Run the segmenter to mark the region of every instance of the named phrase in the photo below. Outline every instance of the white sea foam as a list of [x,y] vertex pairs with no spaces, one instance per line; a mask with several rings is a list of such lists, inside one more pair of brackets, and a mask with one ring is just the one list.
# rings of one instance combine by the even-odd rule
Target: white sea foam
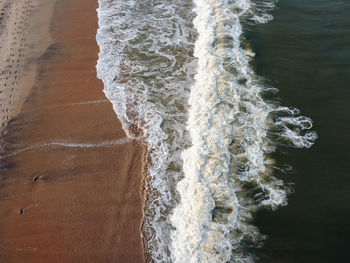
[[253,262],[253,256],[246,252],[245,244],[258,244],[262,236],[254,226],[248,223],[257,207],[268,206],[273,208],[287,204],[286,196],[290,189],[280,180],[272,176],[271,171],[281,169],[268,155],[280,145],[309,148],[316,138],[316,133],[306,131],[312,127],[311,119],[299,115],[299,111],[263,101],[261,92],[275,92],[274,88],[265,88],[249,66],[249,60],[255,56],[253,50],[242,47],[242,23],[265,23],[273,19],[269,12],[274,6],[274,0],[257,1],[241,0],[194,0],[195,9],[190,1],[180,0],[147,0],[143,1],[99,0],[98,14],[100,27],[96,36],[100,49],[97,67],[98,75],[104,82],[104,92],[111,102],[129,137],[144,139],[150,151],[148,198],[144,231],[146,244],[154,262]]
[[195,60],[192,55],[195,33],[192,23],[193,18],[192,3],[188,1],[178,0],[165,0],[147,1],[99,0],[98,14],[100,27],[97,34],[97,39],[100,49],[99,58],[97,67],[98,77],[104,81],[104,91],[107,97],[113,104],[115,110],[128,136],[143,139],[149,148],[151,164],[149,168],[148,203],[144,228],[146,245],[155,262],[170,262],[169,249],[171,224],[168,218],[169,213],[176,204],[178,199],[175,187],[182,175],[181,151],[188,143],[188,138],[185,129],[188,94],[195,70]]
[[[253,256],[245,251],[244,244],[257,242],[261,236],[255,227],[249,223],[252,213],[260,206],[270,206],[274,208],[287,203],[286,198],[287,192],[282,181],[272,176],[270,163],[267,154],[273,151],[279,139],[298,147],[310,147],[316,138],[316,134],[312,132],[306,133],[302,131],[312,128],[311,119],[299,115],[299,110],[280,107],[264,102],[261,96],[263,87],[249,65],[248,56],[241,43],[242,27],[242,19],[250,19],[259,23],[264,23],[272,19],[271,15],[264,13],[265,9],[258,9],[248,0],[195,0],[196,17],[194,23],[199,35],[195,45],[195,55],[198,59],[198,67],[189,100],[190,107],[188,125],[192,146],[182,153],[184,178],[177,186],[181,200],[174,210],[171,220],[175,229],[172,233],[171,256],[173,262],[254,262]],[[269,133],[274,130],[277,141],[271,140]],[[265,7],[272,8],[274,2],[265,2]],[[249,193],[250,188],[254,188],[254,194]]]

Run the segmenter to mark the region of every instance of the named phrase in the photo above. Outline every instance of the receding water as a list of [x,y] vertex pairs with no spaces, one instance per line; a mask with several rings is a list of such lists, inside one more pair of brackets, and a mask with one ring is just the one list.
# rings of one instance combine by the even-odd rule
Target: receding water
[[350,172],[350,16],[350,1],[346,0],[281,0],[273,12],[274,20],[267,24],[253,26],[247,29],[247,36],[256,55],[253,63],[257,74],[266,78],[269,84],[279,89],[279,95],[283,105],[292,105],[298,108],[307,116],[313,119],[319,138],[314,146],[308,150],[288,150],[287,154],[276,153],[277,161],[291,164],[294,169],[290,174],[282,176],[295,184],[295,193],[289,196],[288,206],[281,208],[277,212],[261,211],[256,218],[255,223],[264,234],[268,235],[265,245],[257,253],[261,259],[259,262],[286,262],[290,263],[313,262],[350,262]]

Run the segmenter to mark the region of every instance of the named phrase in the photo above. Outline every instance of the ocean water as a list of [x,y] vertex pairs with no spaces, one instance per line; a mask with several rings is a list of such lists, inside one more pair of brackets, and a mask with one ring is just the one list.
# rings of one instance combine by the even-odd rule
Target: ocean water
[[346,87],[349,82],[350,56],[346,47],[350,47],[349,20],[350,4],[343,0],[326,1],[258,0],[149,0],[141,1],[99,0],[99,29],[97,35],[100,52],[97,66],[98,74],[105,84],[104,92],[111,102],[129,137],[141,139],[147,144],[150,154],[149,158],[146,213],[144,231],[146,246],[154,262],[346,262],[348,258],[349,208],[345,201],[350,197],[346,187],[349,181],[347,156],[349,139],[349,122],[347,114],[349,95]]
[[276,162],[288,162],[293,168],[290,174],[283,177],[289,182],[293,182],[295,191],[288,199],[288,205],[274,212],[262,210],[256,215],[254,224],[268,237],[263,247],[256,252],[260,258],[260,262],[284,263],[307,262],[338,263],[350,261],[350,230],[349,220],[350,216],[349,192],[350,178],[349,174],[350,164],[349,160],[350,152],[350,91],[349,87],[350,79],[350,2],[342,0],[329,1],[325,0],[305,1],[281,0],[272,12],[274,19],[270,23],[250,28],[247,37],[257,55],[254,60],[254,69],[257,74],[267,79],[269,84],[278,89],[282,105],[294,105],[312,119],[319,138],[311,149],[306,150],[294,149],[283,150],[275,154]]

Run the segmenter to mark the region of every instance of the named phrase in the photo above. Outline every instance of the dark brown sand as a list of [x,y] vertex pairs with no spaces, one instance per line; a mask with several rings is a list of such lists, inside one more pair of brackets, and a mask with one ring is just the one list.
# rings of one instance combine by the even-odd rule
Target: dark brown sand
[[1,140],[0,175],[0,262],[70,263],[89,262],[107,263],[112,262],[145,262],[140,231],[143,214],[142,173],[144,148],[141,143],[127,139],[111,106],[102,93],[102,82],[96,78],[96,65],[98,49],[95,39],[97,24],[97,0],[59,0],[55,7],[51,26],[52,44],[44,55],[39,59],[35,84],[17,117],[10,121]]

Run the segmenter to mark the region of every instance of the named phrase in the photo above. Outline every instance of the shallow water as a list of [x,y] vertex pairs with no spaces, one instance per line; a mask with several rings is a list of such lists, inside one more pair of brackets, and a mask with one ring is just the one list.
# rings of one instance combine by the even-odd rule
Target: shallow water
[[350,243],[350,206],[348,202],[350,195],[349,155],[350,151],[350,50],[350,2],[342,0],[327,1],[283,0],[278,3],[278,8],[273,11],[274,20],[267,24],[256,26],[248,29],[247,36],[257,54],[254,61],[255,70],[257,74],[266,78],[270,84],[280,90],[279,95],[283,105],[293,105],[302,110],[304,114],[312,118],[319,138],[314,146],[309,150],[288,150],[287,154],[276,153],[277,162],[287,162],[295,168],[287,177],[289,181],[294,182],[295,193],[289,196],[289,205],[275,212],[261,211],[255,221],[261,232],[268,235],[265,245],[257,253],[263,262],[348,262],[350,257],[349,247]]

